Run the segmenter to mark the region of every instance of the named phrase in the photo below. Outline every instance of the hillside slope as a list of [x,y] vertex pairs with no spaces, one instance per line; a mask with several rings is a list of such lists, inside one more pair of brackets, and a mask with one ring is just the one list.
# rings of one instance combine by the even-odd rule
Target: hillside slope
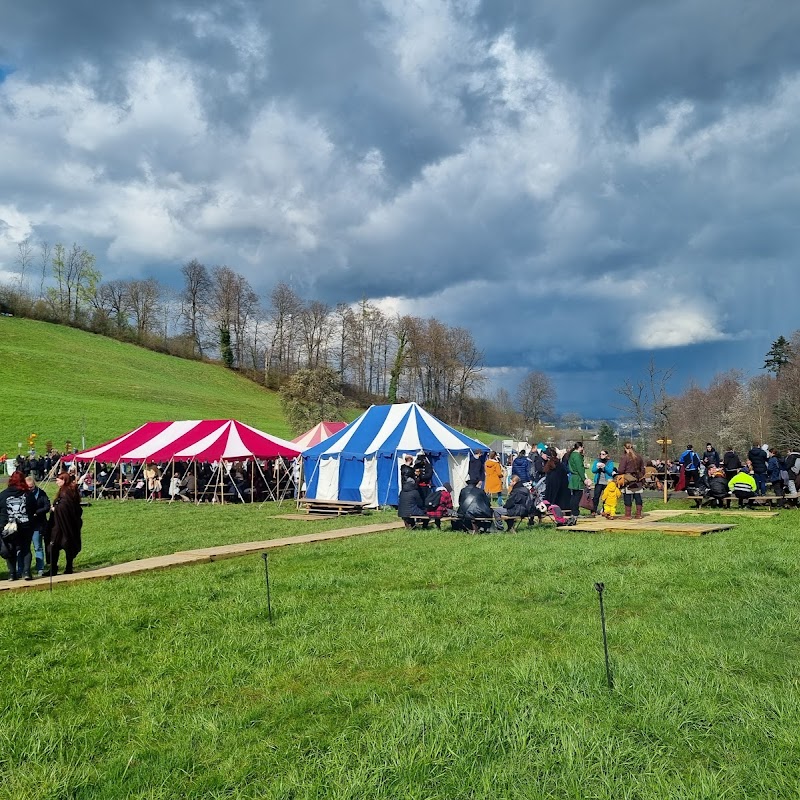
[[16,454],[18,442],[27,450],[27,436],[37,432],[40,451],[48,439],[60,450],[68,438],[79,449],[84,435],[87,448],[116,436],[149,420],[235,418],[278,436],[291,439],[292,433],[281,409],[279,396],[220,366],[180,359],[67,327],[18,318],[0,317],[0,453]]

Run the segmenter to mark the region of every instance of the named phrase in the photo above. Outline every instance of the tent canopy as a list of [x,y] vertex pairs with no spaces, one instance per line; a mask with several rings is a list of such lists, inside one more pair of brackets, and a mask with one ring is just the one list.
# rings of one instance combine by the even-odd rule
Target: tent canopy
[[302,450],[307,449],[329,438],[334,434],[346,427],[346,422],[335,422],[323,421],[301,435],[291,441]]
[[442,422],[415,403],[372,406],[357,419],[325,441],[303,452],[308,498],[355,500],[372,505],[396,504],[399,492],[399,468],[403,455],[424,450],[431,460],[434,470],[434,481],[441,483],[449,481],[457,493],[464,484],[471,452],[487,449],[486,445],[459,432]]
[[235,420],[184,421],[149,422],[111,441],[73,455],[76,461],[87,461],[98,460],[112,462],[168,461],[172,459],[180,461],[222,461],[248,460],[256,458],[295,457],[301,452],[296,445]]

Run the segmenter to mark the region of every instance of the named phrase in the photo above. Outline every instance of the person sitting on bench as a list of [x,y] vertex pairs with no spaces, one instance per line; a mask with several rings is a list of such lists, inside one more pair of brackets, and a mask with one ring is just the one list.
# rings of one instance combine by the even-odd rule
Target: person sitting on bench
[[493,515],[496,529],[503,530],[504,517],[516,517],[523,518],[528,517],[532,513],[533,507],[531,492],[525,485],[518,474],[514,474],[511,478],[509,493],[504,505],[494,509]]
[[740,466],[739,471],[729,482],[728,486],[730,490],[738,499],[739,508],[743,508],[745,503],[757,495],[757,485],[754,477],[747,472],[746,466]]
[[427,517],[423,502],[416,482],[413,478],[409,478],[404,483],[399,495],[398,506],[398,516],[402,518],[407,528],[414,528],[417,521],[413,517],[420,517],[425,518],[423,521],[423,528],[428,526]]
[[468,484],[460,491],[457,516],[460,523],[460,527],[465,530],[480,530],[484,532],[489,530],[493,516],[490,499],[483,489]]
[[709,484],[708,497],[714,501],[714,505],[720,508],[724,506],[725,499],[729,497],[729,492],[728,483],[725,478],[724,469],[718,467],[710,469],[709,474]]

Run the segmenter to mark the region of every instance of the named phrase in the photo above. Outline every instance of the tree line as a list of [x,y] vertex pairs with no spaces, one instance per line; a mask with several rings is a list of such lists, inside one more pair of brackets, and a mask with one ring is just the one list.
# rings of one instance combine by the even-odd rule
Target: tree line
[[[71,325],[184,358],[217,360],[274,390],[284,389],[288,408],[298,408],[297,427],[303,414],[333,413],[346,401],[362,406],[374,402],[417,401],[445,421],[458,426],[493,431],[530,441],[548,437],[541,424],[554,415],[556,394],[551,378],[543,371],[528,371],[513,394],[502,388],[488,396],[483,390],[487,380],[484,356],[468,328],[446,325],[437,319],[387,313],[369,300],[332,306],[316,300],[305,300],[289,283],[281,282],[262,298],[243,276],[227,265],[209,267],[194,258],[181,266],[181,287],[169,287],[154,278],[104,281],[93,254],[80,245],[37,243],[27,239],[18,245],[16,281],[0,288],[0,303],[17,315]],[[764,373],[750,378],[737,369],[714,376],[706,388],[693,384],[677,396],[667,390],[674,371],[651,364],[645,374],[616,388],[620,406],[645,455],[658,455],[662,448],[657,439],[688,443],[745,446],[758,439],[783,448],[800,445],[800,336],[776,339],[765,359]],[[604,446],[611,446],[613,430],[607,423],[601,430]]]

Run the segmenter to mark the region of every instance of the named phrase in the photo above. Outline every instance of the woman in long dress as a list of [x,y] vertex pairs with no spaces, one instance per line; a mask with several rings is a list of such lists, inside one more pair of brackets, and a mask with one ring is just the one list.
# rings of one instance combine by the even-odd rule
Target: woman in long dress
[[66,561],[65,574],[72,574],[74,557],[81,551],[82,509],[80,503],[80,496],[74,479],[68,472],[62,472],[57,476],[56,481],[58,488],[52,507],[50,522],[51,574],[56,575],[58,571],[58,563],[60,552],[64,550]]

